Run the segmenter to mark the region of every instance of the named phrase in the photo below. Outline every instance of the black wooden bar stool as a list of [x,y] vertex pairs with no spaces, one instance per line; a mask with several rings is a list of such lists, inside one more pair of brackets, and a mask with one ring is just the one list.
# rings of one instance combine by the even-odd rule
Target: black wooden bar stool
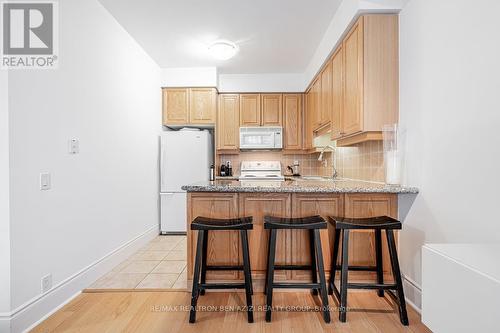
[[[297,288],[312,289],[314,294],[320,293],[322,302],[322,311],[325,322],[330,323],[330,316],[326,283],[320,235],[319,229],[327,229],[327,223],[321,216],[315,216],[300,218],[281,218],[269,216],[264,216],[264,228],[270,230],[268,254],[268,268],[266,274],[266,286],[265,288],[267,297],[266,308],[266,321],[271,322],[273,288]],[[276,242],[277,232],[280,229],[304,229],[309,230],[311,243],[311,265],[275,265]],[[274,270],[311,270],[312,274],[312,283],[274,283]],[[317,282],[318,274],[320,282]]]
[[[340,305],[339,318],[341,322],[346,322],[347,302],[347,289],[372,289],[377,290],[379,296],[382,297],[385,289],[395,299],[398,304],[401,323],[405,326],[409,324],[408,319],[399,264],[393,230],[398,230],[402,228],[401,222],[388,216],[380,216],[371,218],[359,218],[329,217],[329,220],[335,228],[334,246],[333,250],[332,267],[329,284],[329,294],[335,293]],[[376,266],[348,266],[349,230],[365,230],[367,229],[375,231],[375,238]],[[393,276],[395,281],[393,284],[384,284],[383,277],[382,246],[381,230],[385,230],[390,257]],[[369,271],[377,271],[377,283],[348,283],[348,270]],[[340,234],[342,230],[342,245],[340,292],[335,285],[335,275],[338,268],[336,264],[339,250]],[[393,294],[393,290],[397,292],[397,296]]]
[[[189,322],[194,323],[196,319],[196,309],[198,297],[205,294],[205,289],[245,289],[246,295],[248,322],[253,323],[253,315],[252,296],[253,292],[251,276],[251,269],[249,255],[249,251],[247,230],[253,230],[252,217],[248,217],[229,219],[215,219],[203,217],[197,217],[191,224],[191,230],[198,230],[196,253],[194,265],[194,269],[191,304]],[[242,243],[243,265],[235,265],[231,266],[227,265],[222,266],[218,265],[207,265],[208,231],[221,231],[223,230],[240,230],[240,235]],[[244,270],[244,283],[206,283],[206,274],[207,270]]]

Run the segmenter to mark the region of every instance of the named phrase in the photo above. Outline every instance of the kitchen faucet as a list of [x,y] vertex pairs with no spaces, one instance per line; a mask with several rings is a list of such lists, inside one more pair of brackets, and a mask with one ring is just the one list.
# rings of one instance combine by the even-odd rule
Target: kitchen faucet
[[327,146],[324,146],[318,158],[318,161],[322,161],[323,159],[323,155],[326,149],[330,148],[332,151],[332,164],[333,170],[332,179],[335,179],[337,176],[338,175],[336,167],[336,149],[335,147],[330,145],[325,145]]

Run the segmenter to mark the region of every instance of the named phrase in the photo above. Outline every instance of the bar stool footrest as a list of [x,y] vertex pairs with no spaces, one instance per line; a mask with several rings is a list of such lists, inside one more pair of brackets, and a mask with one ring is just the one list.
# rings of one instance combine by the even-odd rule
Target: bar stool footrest
[[200,289],[245,289],[245,283],[206,283],[204,284],[199,284]]
[[273,283],[272,286],[274,288],[278,288],[289,289],[293,288],[310,289],[318,289],[321,287],[320,283]]
[[244,270],[244,266],[242,265],[207,265],[206,268],[207,272],[209,270],[215,271],[234,270]]
[[347,288],[354,289],[363,289],[378,290],[382,289],[386,290],[391,289],[395,290],[397,288],[397,284],[388,284],[368,283],[347,283]]
[[275,265],[274,268],[274,270],[311,270],[313,266],[309,265]]

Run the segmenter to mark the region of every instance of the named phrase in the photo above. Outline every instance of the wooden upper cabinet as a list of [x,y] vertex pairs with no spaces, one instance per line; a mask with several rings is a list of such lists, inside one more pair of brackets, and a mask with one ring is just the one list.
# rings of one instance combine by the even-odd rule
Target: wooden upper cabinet
[[330,60],[326,65],[321,74],[321,105],[319,115],[319,120],[320,126],[324,126],[330,123],[331,119],[332,105],[332,65]]
[[240,126],[261,126],[261,107],[260,94],[240,94]]
[[332,67],[332,88],[331,92],[332,99],[331,122],[331,139],[333,140],[337,139],[341,137],[342,127],[342,120],[343,98],[343,50],[341,45],[335,52],[332,57],[331,65]]
[[282,113],[283,115],[282,106],[282,94],[261,94],[261,104],[262,108],[261,117],[261,126],[282,126]]
[[190,117],[189,122],[192,124],[211,124],[215,123],[216,112],[217,98],[217,94],[216,89],[212,88],[190,88],[190,100],[189,115]]
[[303,117],[302,104],[302,94],[283,94],[283,99],[284,139],[284,149],[289,150],[297,150],[302,149],[302,121]]
[[398,123],[398,84],[398,15],[366,15],[359,18],[342,43],[343,55],[343,73],[344,87],[342,127],[342,135],[347,136],[360,132],[368,132],[381,131],[384,124]]
[[187,124],[189,120],[188,108],[189,106],[189,92],[188,88],[184,88],[174,89],[169,88],[167,89],[163,89],[163,125],[178,125]]
[[215,88],[163,88],[163,124],[167,126],[172,125],[207,124],[215,124],[217,104],[217,92]]
[[217,134],[217,149],[235,150],[239,149],[239,127],[240,123],[239,119],[240,113],[240,99],[238,94],[219,94],[219,104],[217,118],[217,126],[216,130]]
[[315,130],[321,125],[321,79],[322,78],[318,77],[313,84],[311,88],[311,111],[310,113],[312,129]]
[[313,133],[312,124],[312,119],[311,115],[312,111],[312,101],[311,90],[308,90],[304,96],[305,100],[304,105],[305,108],[303,114],[303,150],[307,150],[312,148]]
[[344,40],[342,45],[343,53],[344,94],[342,135],[348,135],[362,131],[363,127],[362,108],[363,71],[363,17],[361,17],[350,31]]

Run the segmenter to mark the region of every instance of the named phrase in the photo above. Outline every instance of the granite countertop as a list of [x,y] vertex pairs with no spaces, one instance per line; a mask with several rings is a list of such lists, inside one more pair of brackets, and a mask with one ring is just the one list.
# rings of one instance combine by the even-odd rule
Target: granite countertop
[[295,180],[288,180],[281,182],[263,182],[249,181],[221,180],[203,182],[182,186],[182,189],[188,192],[252,192],[275,193],[384,193],[407,194],[418,194],[418,188],[399,185],[390,185],[379,183],[360,181],[339,179],[333,180],[305,180],[301,179]]

